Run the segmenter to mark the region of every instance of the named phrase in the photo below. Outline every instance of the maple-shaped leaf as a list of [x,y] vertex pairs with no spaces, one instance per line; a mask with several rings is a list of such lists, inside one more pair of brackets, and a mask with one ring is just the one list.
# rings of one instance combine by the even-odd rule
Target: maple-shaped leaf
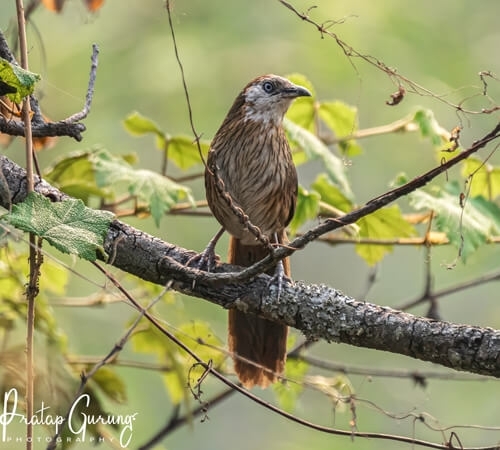
[[410,204],[416,209],[428,209],[434,211],[437,230],[445,233],[451,243],[461,250],[461,255],[464,260],[486,242],[490,237],[500,234],[500,209],[496,204],[481,197],[469,198],[461,205],[461,191],[458,183],[451,183],[444,188],[435,188],[430,192],[419,190],[409,194]]
[[172,208],[179,200],[187,200],[194,205],[194,199],[189,188],[183,186],[164,176],[152,171],[144,169],[135,169],[123,159],[114,156],[105,150],[101,150],[92,154],[91,161],[95,169],[96,182],[98,187],[103,188],[112,186],[114,189],[120,185],[125,187],[131,195],[135,196],[139,201],[148,205],[152,216],[158,226],[162,216]]
[[108,211],[94,210],[85,206],[81,200],[70,199],[59,202],[52,202],[47,198],[39,194],[31,192],[23,202],[13,205],[12,210],[6,217],[11,224],[24,231],[33,233],[43,238],[53,246],[63,253],[73,254],[85,259],[92,261],[96,260],[98,250],[104,254],[103,247],[104,237],[114,216]]

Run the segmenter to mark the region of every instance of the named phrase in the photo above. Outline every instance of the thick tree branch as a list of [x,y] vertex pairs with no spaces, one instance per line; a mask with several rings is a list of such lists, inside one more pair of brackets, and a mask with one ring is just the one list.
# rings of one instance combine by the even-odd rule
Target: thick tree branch
[[[340,342],[358,346],[393,352],[460,370],[500,377],[500,331],[491,329],[431,320],[376,305],[358,301],[329,286],[286,282],[278,299],[275,287],[268,287],[269,276],[260,274],[248,281],[230,282],[224,280],[214,283],[221,274],[238,271],[237,267],[219,263],[212,275],[184,266],[196,253],[163,241],[116,220],[110,226],[104,245],[109,264],[151,282],[163,285],[169,280],[174,280],[172,287],[178,291],[207,300],[225,308],[236,308],[287,324],[301,331],[310,339],[323,339],[329,342]],[[2,191],[9,192],[10,203],[18,203],[26,197],[26,174],[24,170],[4,156],[0,156]],[[55,201],[63,200],[67,196],[41,179],[35,179],[35,190]],[[10,207],[3,194],[0,200],[6,208]]]

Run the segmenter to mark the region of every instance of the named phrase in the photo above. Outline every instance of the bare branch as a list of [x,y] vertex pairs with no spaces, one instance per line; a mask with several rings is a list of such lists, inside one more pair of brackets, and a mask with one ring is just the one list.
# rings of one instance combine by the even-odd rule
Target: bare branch
[[[78,141],[83,139],[82,134],[86,129],[85,125],[80,122],[89,114],[94,91],[98,61],[98,47],[94,44],[91,59],[91,67],[86,97],[85,105],[81,111],[67,118],[57,122],[47,122],[43,117],[37,100],[32,94],[30,97],[30,104],[34,113],[31,120],[32,128],[32,137],[43,137],[66,136],[71,137]],[[8,120],[4,117],[0,115],[0,132],[13,136],[25,136],[25,131],[24,122],[20,120]],[[0,30],[0,56],[13,64],[17,64],[14,57],[9,48],[4,36]]]

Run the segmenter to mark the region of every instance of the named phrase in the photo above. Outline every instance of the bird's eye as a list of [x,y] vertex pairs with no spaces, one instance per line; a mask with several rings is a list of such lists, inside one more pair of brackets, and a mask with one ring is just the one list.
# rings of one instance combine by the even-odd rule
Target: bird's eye
[[263,88],[266,93],[270,93],[273,92],[274,88],[273,84],[269,81],[267,81],[262,84]]

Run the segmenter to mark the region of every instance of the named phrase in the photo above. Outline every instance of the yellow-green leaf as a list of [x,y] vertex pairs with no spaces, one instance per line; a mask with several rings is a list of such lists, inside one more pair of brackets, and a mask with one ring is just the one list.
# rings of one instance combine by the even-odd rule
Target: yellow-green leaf
[[311,97],[300,97],[293,102],[286,115],[287,119],[304,128],[311,132],[315,132],[315,110],[314,103],[316,94],[312,84],[304,75],[295,73],[286,76],[290,81],[309,90]]
[[22,100],[33,92],[36,82],[41,79],[40,75],[24,70],[20,66],[13,64],[2,58],[0,58],[0,79],[4,84],[3,89],[7,97],[14,103],[21,103]]
[[[360,219],[357,223],[359,226],[359,235],[362,238],[377,239],[395,239],[403,237],[408,237],[416,235],[416,229],[404,219],[398,206],[395,205],[378,210],[371,214]],[[356,252],[370,265],[375,264],[381,260],[387,252],[392,251],[393,245],[365,244],[356,244]]]
[[321,197],[321,201],[343,212],[347,212],[351,210],[353,205],[351,201],[342,193],[338,187],[330,181],[326,174],[319,174],[316,179],[311,186]]
[[104,394],[109,398],[119,403],[125,403],[127,400],[126,386],[123,380],[116,372],[113,368],[104,366],[97,371],[92,378],[92,382],[97,385]]
[[470,178],[470,197],[482,196],[490,200],[495,200],[500,194],[500,167],[489,164],[473,157],[470,157],[464,161],[462,168],[462,175],[467,178]]
[[97,186],[95,178],[95,171],[93,165],[89,159],[93,152],[89,151],[78,151],[66,155],[46,171],[45,178],[46,179],[68,195],[82,200],[87,204],[91,195],[101,198],[105,198],[111,194],[108,189]]
[[303,382],[306,375],[309,369],[309,364],[299,359],[293,358],[287,360],[284,375],[289,381],[282,383],[276,383],[273,385],[273,389],[279,404],[281,408],[288,412],[292,412],[295,410],[298,399],[303,390],[304,383]]
[[157,134],[162,135],[164,134],[157,124],[151,119],[143,115],[136,111],[134,111],[127,116],[123,122],[125,127],[128,132],[134,135],[140,136],[149,133]]
[[[202,163],[198,146],[192,138],[185,136],[176,136],[168,138],[166,148],[168,159],[173,161],[180,169],[185,170],[191,167]],[[210,145],[209,141],[201,140],[199,142],[202,156],[206,161]]]
[[289,226],[291,234],[294,235],[297,231],[299,227],[309,220],[315,219],[317,216],[319,208],[320,195],[314,191],[308,191],[299,185],[298,190],[298,195],[295,213],[293,218]]
[[59,295],[63,295],[66,291],[66,287],[68,280],[68,270],[51,260],[47,258],[41,268],[40,286],[41,290],[46,290],[55,294]]
[[[341,138],[352,135],[358,128],[358,117],[357,108],[351,106],[341,101],[331,101],[329,102],[321,102],[318,112],[319,116],[334,133],[337,138]],[[361,147],[353,140],[339,142],[339,147],[342,149],[343,153],[352,156],[361,153]]]

